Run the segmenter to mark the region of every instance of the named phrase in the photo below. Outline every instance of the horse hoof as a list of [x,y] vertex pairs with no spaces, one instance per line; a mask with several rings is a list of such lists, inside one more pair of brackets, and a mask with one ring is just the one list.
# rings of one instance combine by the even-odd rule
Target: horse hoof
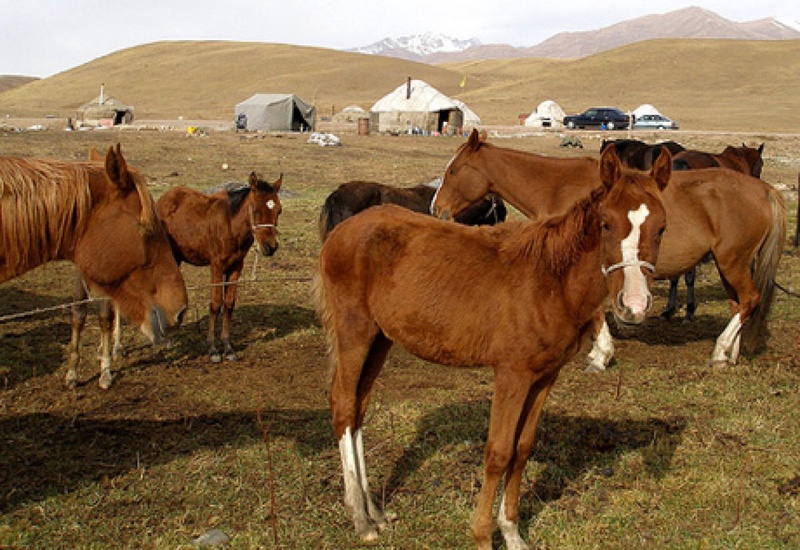
[[226,354],[225,358],[227,361],[234,362],[238,360],[236,353],[232,352],[227,354]]
[[218,353],[212,353],[210,356],[210,361],[213,363],[220,363],[222,362],[222,358],[220,354]]
[[99,387],[104,390],[108,389],[112,386],[113,378],[111,374],[104,374],[100,376],[99,383]]

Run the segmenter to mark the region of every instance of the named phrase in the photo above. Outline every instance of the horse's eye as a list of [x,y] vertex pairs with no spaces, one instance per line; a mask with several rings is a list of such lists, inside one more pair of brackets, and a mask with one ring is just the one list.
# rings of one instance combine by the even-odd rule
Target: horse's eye
[[601,220],[601,229],[604,231],[609,231],[610,229],[610,227],[607,221],[603,220],[602,222]]

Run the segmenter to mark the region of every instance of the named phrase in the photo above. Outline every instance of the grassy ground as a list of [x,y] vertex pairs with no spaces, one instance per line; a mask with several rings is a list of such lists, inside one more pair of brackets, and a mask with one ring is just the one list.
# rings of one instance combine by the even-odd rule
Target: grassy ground
[[[86,331],[82,384],[73,392],[63,389],[63,353],[69,337],[69,313],[61,310],[4,322],[0,335],[0,547],[69,548],[189,548],[196,537],[216,528],[231,536],[230,548],[360,548],[343,505],[339,459],[327,408],[325,347],[310,299],[309,286],[319,249],[315,218],[325,195],[349,179],[371,179],[400,185],[428,181],[439,175],[460,141],[456,139],[343,135],[343,148],[320,148],[297,136],[246,137],[230,133],[188,137],[179,132],[50,132],[0,135],[2,154],[83,158],[92,145],[102,149],[119,140],[129,161],[147,174],[154,196],[173,185],[204,187],[260,171],[269,179],[284,171],[281,248],[272,259],[250,260],[234,316],[233,339],[241,357],[238,363],[209,364],[205,350],[208,270],[184,266],[192,304],[188,321],[170,348],[151,348],[129,327],[125,327],[126,357],[116,362],[117,380],[110,391],[99,391],[93,352],[99,331],[91,320]],[[704,265],[698,286],[699,310],[695,323],[651,321],[617,340],[617,360],[606,373],[587,375],[578,361],[566,366],[548,402],[523,485],[522,531],[537,548],[797,548],[800,544],[800,436],[795,413],[800,407],[800,298],[777,292],[768,350],[733,367],[711,368],[707,363],[714,340],[727,323],[727,305],[715,271]],[[366,441],[371,483],[385,507],[399,516],[373,548],[470,548],[468,523],[479,487],[492,386],[490,369],[449,369],[425,363],[396,348],[378,381],[367,422]],[[0,286],[0,316],[68,303],[72,269],[67,263],[54,263]],[[765,134],[746,139],[766,143],[765,179],[782,189],[788,200],[792,235],[797,207],[798,138]],[[596,155],[601,135],[584,133],[585,150],[562,150],[556,135],[504,140],[505,146],[557,155]],[[742,136],[682,133],[671,136],[684,144],[715,150],[742,141]],[[800,257],[788,247],[777,278],[786,289],[800,290]],[[667,286],[655,287],[656,312],[665,304]]]

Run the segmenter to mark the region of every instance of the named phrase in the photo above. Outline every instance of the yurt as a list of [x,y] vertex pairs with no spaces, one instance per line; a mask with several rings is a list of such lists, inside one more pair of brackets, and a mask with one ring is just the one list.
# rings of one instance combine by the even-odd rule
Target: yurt
[[129,124],[134,120],[133,107],[128,105],[117,99],[105,93],[104,86],[101,86],[100,94],[92,100],[82,105],[77,109],[76,116],[77,126],[81,127],[110,126],[125,124]]
[[480,125],[480,118],[461,101],[450,98],[425,82],[420,80],[408,79],[406,82],[376,102],[370,110],[370,131],[377,132],[426,134],[437,132],[458,133]]
[[554,101],[550,100],[545,100],[539,104],[535,110],[525,119],[524,124],[526,127],[539,128],[563,128],[563,120],[565,113],[561,107]]

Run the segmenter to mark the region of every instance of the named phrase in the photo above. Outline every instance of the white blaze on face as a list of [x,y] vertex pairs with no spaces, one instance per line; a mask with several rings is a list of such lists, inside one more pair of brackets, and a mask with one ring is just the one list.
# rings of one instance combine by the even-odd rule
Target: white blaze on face
[[271,210],[273,210],[275,207],[275,201],[271,199],[266,202],[266,206]]
[[622,262],[624,266],[623,304],[629,308],[634,315],[643,315],[647,311],[649,302],[646,278],[642,272],[638,258],[641,234],[641,227],[649,215],[649,209],[643,203],[639,208],[628,213],[628,218],[631,224],[631,231],[627,237],[621,241]]

